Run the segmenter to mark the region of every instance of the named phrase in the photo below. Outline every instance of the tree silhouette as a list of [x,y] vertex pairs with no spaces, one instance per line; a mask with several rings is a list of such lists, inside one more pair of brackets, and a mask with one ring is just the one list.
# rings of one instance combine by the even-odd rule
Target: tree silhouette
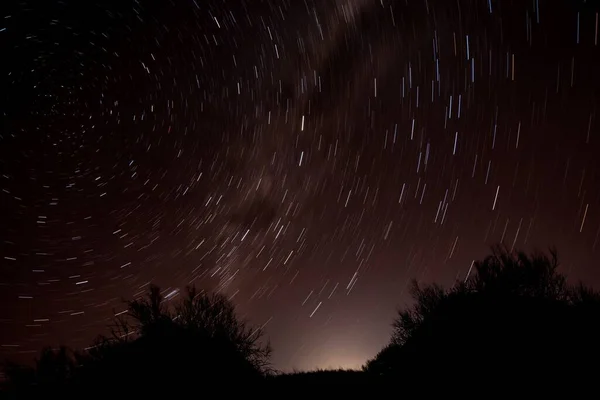
[[232,303],[222,295],[201,293],[190,287],[183,298],[171,307],[163,298],[158,287],[151,286],[146,297],[128,302],[128,314],[116,320],[110,336],[100,336],[85,353],[71,353],[65,347],[55,351],[45,350],[34,368],[11,368],[8,372],[13,387],[18,393],[33,396],[57,392],[64,396],[81,396],[81,392],[93,389],[96,396],[113,396],[126,390],[137,395],[155,395],[156,390],[195,386],[201,384],[205,388],[217,385],[225,378],[243,382],[259,381],[270,372],[270,345],[262,343],[263,333],[261,329],[253,329],[237,317]]
[[497,245],[491,255],[473,265],[474,273],[448,290],[436,285],[421,286],[414,281],[411,292],[415,304],[410,308],[400,310],[394,323],[390,344],[365,366],[365,371],[385,376],[410,378],[419,375],[471,378],[476,377],[481,380],[493,380],[498,373],[509,374],[516,379],[527,379],[532,383],[531,370],[542,374],[547,379],[551,376],[589,369],[600,354],[598,339],[600,332],[600,297],[598,293],[582,285],[569,287],[564,276],[557,271],[559,266],[556,251],[551,250],[549,255],[538,253],[528,255],[522,252],[510,252]]
[[[198,292],[192,287],[177,301],[164,299],[158,287],[152,286],[145,297],[128,302],[128,312],[115,320],[109,336],[100,336],[87,351],[80,353],[61,348],[44,350],[33,367],[28,368],[12,364],[5,369],[13,397],[17,398],[62,397],[60,398],[145,396],[153,398],[162,391],[185,388],[188,392],[199,389],[207,393],[230,388],[222,385],[227,381],[243,384],[246,392],[255,387],[254,383],[267,383],[273,394],[286,387],[313,384],[348,385],[385,383],[387,379],[397,379],[413,385],[426,379],[437,384],[419,387],[422,391],[449,382],[462,390],[461,382],[501,386],[556,383],[575,377],[580,380],[596,372],[600,351],[600,293],[581,284],[569,285],[561,273],[556,252],[527,254],[496,246],[488,257],[475,263],[464,280],[447,289],[437,285],[412,285],[413,306],[398,311],[390,343],[360,371],[315,371],[308,373],[274,374],[269,365],[270,347],[262,341],[263,331],[250,327],[236,316],[234,305],[222,295]],[[444,386],[446,392],[454,386]]]
[[20,365],[15,363],[7,363],[5,370],[6,377],[9,383],[9,388],[20,392],[32,393],[39,389],[54,391],[64,391],[68,384],[74,376],[76,372],[77,364],[75,353],[63,346],[57,349],[44,348],[41,352],[33,367]]

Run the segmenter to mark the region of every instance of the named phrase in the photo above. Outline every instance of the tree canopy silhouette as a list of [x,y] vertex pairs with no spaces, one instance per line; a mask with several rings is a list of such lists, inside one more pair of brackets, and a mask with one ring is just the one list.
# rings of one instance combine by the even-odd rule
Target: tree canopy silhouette
[[[406,383],[435,379],[438,384],[444,379],[459,382],[473,380],[480,385],[532,385],[559,382],[574,377],[580,379],[596,371],[600,352],[600,293],[582,285],[570,285],[560,271],[556,252],[526,254],[495,246],[491,255],[473,264],[464,280],[447,289],[435,284],[423,285],[413,282],[411,292],[415,304],[399,311],[394,323],[390,343],[360,371],[315,371],[310,373],[274,374],[269,365],[270,347],[263,340],[263,330],[251,328],[237,317],[233,305],[224,295],[201,293],[190,287],[178,301],[164,299],[158,287],[152,286],[145,297],[128,302],[128,312],[116,319],[110,336],[101,336],[85,353],[74,352],[64,347],[44,350],[32,369],[10,364],[5,370],[14,393],[19,398],[59,395],[64,397],[104,397],[129,394],[156,397],[157,390],[201,387],[204,392],[222,388],[226,380],[242,384],[262,382],[275,389],[314,383],[324,383],[344,385],[385,383],[389,378]],[[256,386],[247,384],[245,391]]]
[[46,393],[56,390],[63,394],[68,392],[74,395],[90,388],[96,388],[96,394],[120,392],[125,389],[135,389],[136,393],[152,393],[158,389],[193,384],[202,384],[206,387],[216,383],[224,377],[247,381],[260,379],[271,371],[269,361],[271,349],[268,343],[263,343],[263,330],[250,328],[245,322],[237,318],[233,304],[224,295],[199,293],[193,288],[189,288],[185,296],[170,307],[168,302],[164,300],[158,287],[151,286],[146,297],[128,302],[128,313],[115,321],[111,336],[100,336],[92,347],[84,353],[72,353],[65,348],[44,350],[34,368],[18,368],[14,366],[7,369],[7,374],[15,389],[22,394]]
[[600,351],[598,339],[600,332],[600,294],[582,285],[568,286],[564,275],[560,274],[556,250],[551,250],[549,255],[538,253],[528,255],[522,252],[510,252],[502,247],[495,247],[491,255],[473,265],[470,275],[447,290],[436,284],[422,286],[414,281],[412,288],[413,306],[400,310],[394,323],[390,344],[365,366],[365,370],[379,375],[411,377],[421,374],[472,377],[477,376],[482,379],[493,379],[495,373],[509,373],[516,377],[528,376],[534,370],[538,373],[544,372],[546,378],[554,374],[586,369],[596,364]]

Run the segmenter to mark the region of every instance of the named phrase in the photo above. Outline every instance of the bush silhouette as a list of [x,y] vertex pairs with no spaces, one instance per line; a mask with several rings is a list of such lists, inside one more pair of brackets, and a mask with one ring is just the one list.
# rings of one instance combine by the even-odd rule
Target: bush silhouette
[[101,336],[86,353],[72,353],[63,347],[57,351],[45,350],[33,369],[12,367],[6,371],[14,390],[20,394],[20,399],[25,394],[33,396],[59,391],[63,395],[80,395],[94,388],[92,395],[112,395],[128,390],[135,393],[152,395],[157,390],[200,384],[205,388],[218,384],[225,377],[245,382],[258,381],[271,371],[269,362],[270,346],[262,343],[263,332],[259,329],[253,329],[236,317],[234,306],[223,295],[199,293],[193,288],[189,288],[185,296],[171,310],[162,298],[159,288],[153,286],[145,298],[129,302],[127,316],[116,320],[110,337]]
[[39,358],[35,362],[35,367],[28,367],[12,363],[8,363],[5,368],[5,372],[10,388],[19,393],[20,397],[25,393],[33,393],[42,388],[46,391],[59,392],[65,391],[75,375],[77,367],[77,362],[75,354],[64,346],[57,349],[45,348],[41,351]]
[[421,286],[414,281],[412,289],[414,304],[411,308],[401,310],[393,324],[391,343],[364,367],[367,372],[389,377],[442,376],[465,379],[477,377],[480,382],[498,380],[498,374],[507,375],[532,383],[539,379],[591,370],[600,354],[598,340],[600,332],[600,297],[598,293],[581,285],[572,287],[567,285],[565,277],[559,273],[556,252],[551,250],[549,256],[537,253],[530,256],[521,252],[508,252],[505,248],[495,247],[492,254],[473,266],[474,271],[468,278],[447,290],[437,285]]
[[[258,383],[267,384],[268,394],[281,394],[280,389],[311,384],[347,386],[385,383],[391,379],[423,391],[450,381],[455,386],[443,386],[446,393],[454,387],[464,390],[463,382],[488,387],[537,385],[584,379],[596,373],[600,350],[600,293],[582,285],[570,285],[560,272],[556,252],[527,254],[495,246],[490,256],[474,264],[465,280],[447,289],[437,285],[420,285],[415,281],[412,286],[413,306],[398,311],[390,343],[360,371],[316,371],[277,375],[269,365],[270,346],[263,343],[261,330],[253,329],[236,317],[234,306],[222,295],[199,293],[191,287],[179,301],[165,301],[158,287],[152,286],[145,297],[128,303],[128,313],[116,319],[110,336],[100,336],[85,353],[73,352],[64,347],[43,350],[34,367],[28,368],[12,364],[5,369],[12,395],[19,398],[58,396],[72,398],[143,396],[155,398],[160,393],[176,389],[193,390],[210,393],[237,388],[222,385],[227,382],[236,382],[246,393]],[[436,385],[415,386],[416,382],[433,379]]]

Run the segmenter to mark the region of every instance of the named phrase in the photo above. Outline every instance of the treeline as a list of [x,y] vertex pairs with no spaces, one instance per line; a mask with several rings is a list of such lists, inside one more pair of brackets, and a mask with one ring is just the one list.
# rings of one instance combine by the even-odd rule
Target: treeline
[[[236,316],[234,306],[222,295],[203,293],[190,288],[178,303],[167,305],[157,287],[151,287],[146,297],[128,302],[128,313],[116,319],[109,336],[100,336],[86,352],[79,352],[64,348],[43,350],[33,367],[6,363],[4,368],[7,379],[3,393],[14,398],[32,398],[42,396],[79,397],[120,397],[126,393],[156,397],[160,391],[187,388],[192,392],[237,387],[273,387],[313,383],[335,385],[380,383],[451,382],[462,385],[471,382],[488,385],[539,385],[595,376],[600,354],[600,293],[583,285],[570,285],[560,272],[556,252],[527,254],[496,247],[488,257],[474,264],[468,278],[447,289],[437,285],[421,286],[415,281],[412,287],[413,305],[400,310],[393,324],[391,342],[359,371],[316,371],[281,375],[270,366],[271,347],[265,342],[262,330],[250,326]],[[433,387],[425,385],[420,391]]]

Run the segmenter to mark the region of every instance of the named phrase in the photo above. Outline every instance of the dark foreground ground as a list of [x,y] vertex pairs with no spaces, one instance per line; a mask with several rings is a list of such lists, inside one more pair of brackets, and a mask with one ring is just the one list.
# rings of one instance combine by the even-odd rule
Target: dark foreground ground
[[376,376],[359,371],[353,370],[316,370],[318,371],[286,373],[267,378],[267,380],[270,383],[294,386],[308,384],[333,385],[360,384],[367,384],[374,383],[378,380]]

